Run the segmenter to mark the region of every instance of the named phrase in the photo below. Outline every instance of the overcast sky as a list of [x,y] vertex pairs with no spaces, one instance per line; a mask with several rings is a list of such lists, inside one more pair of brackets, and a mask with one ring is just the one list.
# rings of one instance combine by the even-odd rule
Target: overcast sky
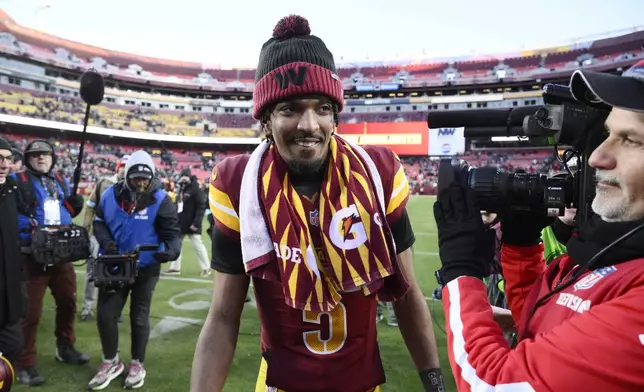
[[213,65],[255,67],[262,44],[270,37],[273,27],[280,18],[291,13],[301,14],[309,20],[313,34],[322,38],[333,53],[337,62],[404,58],[424,56],[431,58],[477,54],[509,52],[568,44],[580,38],[644,25],[644,0],[494,0],[366,0],[284,1],[240,0],[227,2],[219,0],[184,0],[180,1],[146,0],[0,0],[0,7],[20,24],[65,38],[106,48],[158,57],[200,62]]

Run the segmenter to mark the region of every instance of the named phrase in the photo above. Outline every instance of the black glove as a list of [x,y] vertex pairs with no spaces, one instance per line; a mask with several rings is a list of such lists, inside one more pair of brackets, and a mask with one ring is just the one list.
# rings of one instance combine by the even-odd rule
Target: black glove
[[108,255],[112,255],[119,254],[119,252],[118,245],[113,241],[109,241],[104,244],[103,249],[104,254]]
[[64,205],[72,217],[73,218],[80,214],[83,208],[84,200],[82,196],[77,194],[73,194],[75,195],[71,195],[64,199]]
[[569,225],[565,223],[560,219],[555,219],[551,226],[553,233],[555,237],[561,244],[565,245],[569,241],[572,236],[576,226]]
[[154,259],[161,263],[167,263],[169,260],[170,262],[171,257],[170,253],[167,251],[158,251],[160,252],[155,252],[153,255]]
[[541,233],[543,229],[553,223],[555,218],[546,216],[541,213],[524,211],[518,211],[506,210],[500,214],[502,237],[502,242],[507,245],[526,246],[536,245],[541,243]]
[[439,194],[438,198],[434,205],[434,214],[438,230],[439,254],[442,265],[440,272],[441,283],[446,284],[450,281],[460,276],[471,276],[481,278],[485,275],[486,266],[490,261],[490,255],[495,251],[495,231],[484,226],[474,191],[469,188],[453,183]]

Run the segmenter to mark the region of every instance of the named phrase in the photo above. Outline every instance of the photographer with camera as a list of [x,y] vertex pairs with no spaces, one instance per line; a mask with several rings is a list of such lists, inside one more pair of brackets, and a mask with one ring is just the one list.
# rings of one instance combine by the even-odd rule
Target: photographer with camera
[[[158,250],[140,253],[134,276],[122,284],[99,286],[97,313],[97,322],[103,353],[103,361],[89,384],[90,390],[101,390],[126,370],[119,358],[118,351],[119,332],[118,319],[127,300],[130,295],[131,353],[132,358],[128,368],[124,386],[131,389],[142,387],[147,373],[143,367],[150,330],[149,319],[150,307],[154,290],[160,276],[160,264],[177,259],[181,250],[181,236],[176,208],[172,201],[163,189],[161,182],[155,176],[155,166],[150,155],[144,151],[137,151],[131,155],[125,169],[125,179],[106,189],[95,209],[94,233],[100,245],[101,253],[109,255],[130,254],[143,244],[159,244]],[[101,263],[100,257],[96,262]]]
[[[206,197],[199,184],[195,176],[191,174],[190,168],[186,168],[181,171],[178,183],[179,189],[176,198],[176,203],[182,238],[186,236],[189,238],[195,251],[201,270],[201,277],[206,277],[210,276],[211,272],[208,253],[202,239],[202,223],[206,207]],[[168,270],[163,273],[173,275],[179,275],[181,271],[182,254],[180,254],[176,261],[172,262]]]
[[26,290],[28,302],[27,311],[22,327],[25,340],[23,349],[16,364],[17,378],[22,383],[33,386],[43,384],[46,380],[36,371],[36,338],[43,305],[43,299],[48,286],[56,302],[56,324],[55,333],[57,340],[55,357],[58,361],[75,365],[86,364],[90,357],[77,351],[74,347],[75,339],[76,293],[76,275],[70,260],[57,260],[52,263],[47,237],[35,235],[44,233],[38,229],[54,230],[72,224],[72,218],[78,215],[83,207],[83,196],[71,194],[69,182],[53,170],[56,163],[56,156],[53,146],[45,140],[34,140],[26,146],[23,163],[25,170],[11,175],[12,179],[16,182],[18,194],[22,201],[18,207],[18,221],[21,250],[24,255],[24,267],[26,278]]
[[644,391],[644,217],[644,62],[639,62],[621,77],[577,70],[571,80],[571,90],[575,98],[587,104],[602,103],[613,107],[605,122],[607,137],[590,155],[588,165],[595,169],[596,186],[592,207],[594,214],[567,243],[568,253],[558,258],[546,267],[540,238],[542,229],[552,221],[534,213],[502,212],[502,261],[509,304],[518,330],[518,344],[513,349],[504,341],[501,329],[493,320],[493,314],[481,278],[485,268],[480,246],[486,235],[479,213],[480,208],[474,191],[457,178],[449,183],[444,183],[434,207],[442,266],[439,275],[444,284],[443,301],[446,315],[450,361],[459,390],[573,391]]
[[[95,207],[104,191],[109,187],[115,184],[119,181],[123,179],[126,165],[129,155],[124,155],[116,165],[115,169],[116,173],[110,176],[105,176],[98,180],[95,187],[89,197],[87,201],[83,219],[83,226],[91,233],[92,228],[95,215]],[[91,253],[91,258],[87,260],[86,267],[86,274],[84,286],[83,305],[81,313],[81,320],[85,321],[91,318],[94,313],[93,306],[95,298],[96,288],[90,280],[91,272],[93,268],[93,261],[97,257],[99,249],[99,245],[94,234],[90,238],[92,246]]]

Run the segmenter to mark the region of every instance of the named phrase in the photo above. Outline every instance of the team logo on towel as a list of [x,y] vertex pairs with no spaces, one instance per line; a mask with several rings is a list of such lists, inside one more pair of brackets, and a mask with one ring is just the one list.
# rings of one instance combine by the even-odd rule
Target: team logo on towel
[[587,275],[576,283],[574,286],[574,290],[584,290],[589,289],[595,285],[598,281],[607,276],[617,271],[617,268],[613,266],[609,266],[600,268]]

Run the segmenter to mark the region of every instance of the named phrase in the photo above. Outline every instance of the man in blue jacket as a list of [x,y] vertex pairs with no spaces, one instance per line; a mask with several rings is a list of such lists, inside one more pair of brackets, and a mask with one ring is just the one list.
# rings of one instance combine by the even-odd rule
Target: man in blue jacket
[[45,140],[34,140],[25,148],[23,165],[25,170],[11,175],[16,182],[18,196],[21,201],[18,206],[18,222],[21,250],[24,255],[24,268],[26,279],[26,290],[28,301],[27,311],[22,324],[24,339],[24,346],[16,364],[17,377],[20,382],[32,386],[42,385],[46,380],[36,371],[36,338],[43,305],[43,299],[48,286],[56,302],[56,319],[55,335],[57,339],[56,359],[61,362],[77,365],[86,364],[90,357],[77,351],[74,347],[75,339],[76,295],[76,276],[72,263],[64,262],[48,265],[38,262],[31,252],[31,233],[37,226],[56,226],[72,224],[72,219],[82,211],[83,199],[81,195],[71,195],[69,182],[54,171],[56,156],[53,146]]
[[127,285],[117,288],[99,287],[97,314],[97,323],[103,351],[103,360],[96,374],[89,384],[89,390],[101,390],[125,371],[125,365],[119,360],[118,349],[118,319],[130,293],[131,349],[132,357],[125,381],[125,387],[131,389],[142,387],[147,373],[143,366],[150,329],[149,314],[153,292],[160,275],[160,263],[176,260],[181,252],[181,237],[177,212],[174,203],[164,190],[159,180],[155,178],[155,166],[150,155],[143,151],[137,151],[130,157],[126,166],[124,179],[104,191],[95,210],[94,232],[103,254],[125,254],[133,252],[137,245],[152,244],[159,244],[159,250],[140,252],[136,278]]

